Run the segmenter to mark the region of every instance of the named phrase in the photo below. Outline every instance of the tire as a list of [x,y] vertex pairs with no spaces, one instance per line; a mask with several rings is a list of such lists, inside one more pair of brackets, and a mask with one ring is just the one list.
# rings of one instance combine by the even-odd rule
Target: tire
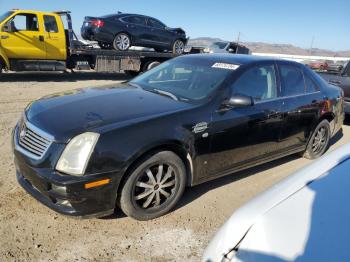
[[184,192],[186,180],[186,170],[183,162],[176,154],[170,151],[162,151],[144,158],[136,168],[131,172],[121,190],[119,204],[121,209],[126,215],[135,219],[144,221],[159,217],[169,212],[177,203]]
[[183,41],[179,39],[177,40],[173,43],[173,45],[172,50],[173,54],[180,55],[184,52],[185,45],[184,41]]
[[326,120],[322,120],[317,126],[314,131],[309,141],[306,149],[303,155],[304,158],[311,159],[315,159],[323,155],[329,147],[330,140],[331,136],[331,131],[329,122]]
[[144,72],[145,72],[152,69],[161,64],[161,62],[157,61],[148,61],[150,62],[146,62],[143,67],[142,70]]
[[127,51],[131,46],[131,39],[129,35],[125,33],[120,33],[116,35],[113,41],[113,47],[115,50],[122,51]]

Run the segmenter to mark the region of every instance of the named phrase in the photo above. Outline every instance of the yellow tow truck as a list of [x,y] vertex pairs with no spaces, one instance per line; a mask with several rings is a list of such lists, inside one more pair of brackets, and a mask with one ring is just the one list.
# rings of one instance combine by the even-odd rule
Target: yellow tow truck
[[146,71],[162,62],[175,56],[173,53],[163,53],[148,51],[124,51],[108,50],[97,48],[92,45],[81,42],[76,36],[72,28],[72,19],[69,11],[45,12],[30,10],[12,10],[5,13],[0,16],[0,74],[3,70],[20,71],[64,71],[67,69],[91,69],[101,72],[119,72],[124,71],[134,75],[142,71]]

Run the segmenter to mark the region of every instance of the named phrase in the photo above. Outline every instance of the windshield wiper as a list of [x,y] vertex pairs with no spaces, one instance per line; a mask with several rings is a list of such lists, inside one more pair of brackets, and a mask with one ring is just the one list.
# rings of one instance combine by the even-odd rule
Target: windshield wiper
[[177,101],[178,101],[178,98],[173,94],[167,91],[157,89],[153,89],[151,90],[161,95],[164,95],[169,97]]

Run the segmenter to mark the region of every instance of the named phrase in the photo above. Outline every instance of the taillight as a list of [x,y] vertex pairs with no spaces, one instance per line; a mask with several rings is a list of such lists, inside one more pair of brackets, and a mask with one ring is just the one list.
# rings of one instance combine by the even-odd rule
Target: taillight
[[104,21],[100,20],[92,20],[91,23],[93,26],[98,27],[103,27],[104,25]]

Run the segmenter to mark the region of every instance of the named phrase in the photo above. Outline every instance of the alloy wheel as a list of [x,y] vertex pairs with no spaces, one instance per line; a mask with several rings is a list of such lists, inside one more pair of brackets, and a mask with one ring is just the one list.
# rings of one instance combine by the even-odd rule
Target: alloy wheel
[[317,131],[313,141],[312,147],[312,151],[315,153],[319,153],[320,152],[324,149],[327,144],[328,136],[328,130],[324,127],[320,127]]
[[130,39],[127,35],[123,34],[120,34],[116,36],[114,46],[115,44],[115,48],[116,46],[118,50],[120,50],[124,51],[129,49],[131,42],[130,44]]
[[184,45],[183,41],[179,40],[176,40],[174,44],[174,53],[179,55],[183,53],[184,51]]
[[175,170],[169,165],[165,163],[160,163],[152,166],[143,171],[136,182],[134,192],[134,203],[139,207],[143,209],[148,209],[161,206],[169,199],[173,196],[175,192],[176,182]]

